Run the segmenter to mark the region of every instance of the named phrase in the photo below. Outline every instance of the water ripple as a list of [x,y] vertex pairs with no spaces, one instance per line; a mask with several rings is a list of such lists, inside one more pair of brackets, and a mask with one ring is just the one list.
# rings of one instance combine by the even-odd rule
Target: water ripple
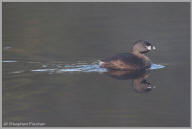
[[[55,68],[51,69],[53,68],[49,69],[45,68],[32,70],[30,71],[34,72],[53,72],[57,73],[70,72],[107,72],[107,69],[106,68],[102,68],[97,64],[86,64],[80,65],[76,64],[78,65],[72,64],[74,65],[64,65],[64,68],[57,68],[53,69]],[[165,66],[158,64],[152,64],[150,70],[161,69],[165,67]]]
[[[98,72],[100,73],[107,72],[107,70],[106,68],[102,68],[97,64],[99,64],[98,61],[93,62],[89,63],[88,63],[84,61],[80,62],[79,60],[77,63],[71,63],[71,64],[64,62],[49,62],[45,63],[30,61],[22,61],[22,62],[14,60],[4,60],[1,62],[6,63],[18,63],[27,64],[24,66],[28,66],[32,67],[34,66],[34,68],[30,68],[23,70],[25,69],[18,69],[10,73],[20,74],[18,73],[20,73],[28,71],[33,72],[46,72],[50,74],[57,73],[74,72]],[[152,64],[150,70],[161,69],[165,67],[165,66],[158,64]],[[38,66],[34,65],[36,64],[38,64]]]
[[165,66],[158,64],[152,64],[150,70],[161,69],[165,67]]

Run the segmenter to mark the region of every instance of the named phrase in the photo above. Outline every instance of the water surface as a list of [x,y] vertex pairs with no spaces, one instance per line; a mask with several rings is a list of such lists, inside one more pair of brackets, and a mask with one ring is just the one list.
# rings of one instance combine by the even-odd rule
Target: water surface
[[[134,3],[7,3],[3,2],[3,69],[3,122],[39,122],[46,123],[46,126],[122,126],[130,127],[135,126],[170,126],[174,127],[190,125],[190,18],[190,3],[185,2],[173,3],[140,3],[142,2]],[[147,54],[155,65],[149,73],[142,73],[138,75],[127,76],[127,73],[114,71],[108,72],[98,67],[97,61],[117,53],[130,51],[133,42],[140,39],[148,40],[158,49]],[[160,69],[156,69],[159,65],[166,66]]]

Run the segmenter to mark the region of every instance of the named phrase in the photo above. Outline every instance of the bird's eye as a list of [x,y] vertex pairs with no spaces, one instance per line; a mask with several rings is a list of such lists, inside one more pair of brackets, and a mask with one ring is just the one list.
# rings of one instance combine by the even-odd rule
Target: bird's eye
[[145,44],[146,46],[150,46],[152,45],[148,42],[146,42]]

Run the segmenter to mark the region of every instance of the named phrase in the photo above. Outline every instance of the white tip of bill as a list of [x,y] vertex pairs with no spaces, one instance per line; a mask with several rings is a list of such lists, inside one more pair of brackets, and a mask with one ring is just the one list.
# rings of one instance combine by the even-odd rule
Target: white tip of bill
[[153,46],[153,50],[157,49],[155,48],[157,47]]

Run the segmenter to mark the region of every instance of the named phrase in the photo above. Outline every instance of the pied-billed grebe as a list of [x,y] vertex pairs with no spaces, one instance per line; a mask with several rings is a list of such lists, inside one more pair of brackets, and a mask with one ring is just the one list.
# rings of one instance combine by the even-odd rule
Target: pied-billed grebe
[[147,41],[141,40],[139,40],[135,42],[133,47],[132,48],[132,53],[122,53],[115,55],[111,57],[109,57],[101,61],[100,60],[99,66],[105,68],[116,70],[141,70],[145,69],[150,68],[151,64],[151,63],[150,59],[143,53],[146,53],[153,49],[154,51],[155,47],[156,46],[150,45],[152,44]]

